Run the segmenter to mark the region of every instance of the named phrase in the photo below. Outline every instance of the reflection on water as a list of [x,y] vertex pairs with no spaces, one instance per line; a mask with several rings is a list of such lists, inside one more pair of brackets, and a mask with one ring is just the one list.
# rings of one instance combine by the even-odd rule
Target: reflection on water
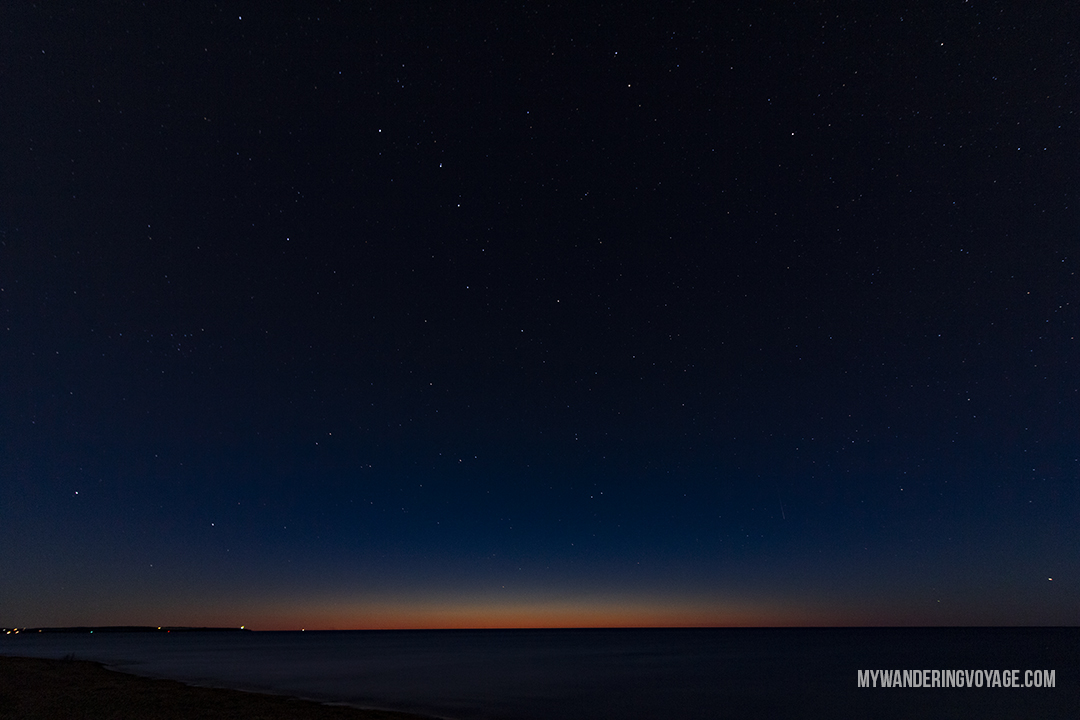
[[[895,629],[706,629],[405,631],[13,635],[0,638],[0,654],[60,658],[70,654],[137,674],[178,679],[197,684],[267,691],[362,706],[400,709],[452,718],[526,720],[551,719],[723,718],[950,717],[1071,717],[1078,705],[1077,669],[1080,664],[1080,628],[1025,628]],[[1052,689],[960,688],[858,689],[857,669],[915,669],[1056,669],[1057,687]]]

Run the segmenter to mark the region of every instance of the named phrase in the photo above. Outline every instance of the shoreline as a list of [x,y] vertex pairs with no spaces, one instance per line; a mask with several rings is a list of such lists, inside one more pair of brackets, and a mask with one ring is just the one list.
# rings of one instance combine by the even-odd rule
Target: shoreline
[[193,717],[206,718],[255,718],[261,720],[435,720],[430,716],[387,710],[365,709],[339,704],[328,704],[313,700],[267,693],[189,685],[179,681],[140,676],[88,660],[62,660],[0,655],[0,719],[14,718],[41,719],[63,717],[91,717],[106,720],[133,720],[151,717],[163,720],[179,720]]

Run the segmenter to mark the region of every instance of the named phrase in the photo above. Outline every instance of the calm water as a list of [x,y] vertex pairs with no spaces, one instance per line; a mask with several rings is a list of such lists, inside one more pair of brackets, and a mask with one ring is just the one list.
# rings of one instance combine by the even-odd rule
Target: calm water
[[[34,635],[0,636],[0,654],[57,658],[70,654],[140,675],[178,679],[195,684],[272,692],[361,706],[401,709],[447,718],[525,720],[553,719],[736,718],[1067,718],[1080,717],[1080,628],[980,628],[976,629],[810,629],[403,631]],[[1050,689],[974,688],[858,689],[857,669],[1021,669],[1055,669],[1057,687]]]

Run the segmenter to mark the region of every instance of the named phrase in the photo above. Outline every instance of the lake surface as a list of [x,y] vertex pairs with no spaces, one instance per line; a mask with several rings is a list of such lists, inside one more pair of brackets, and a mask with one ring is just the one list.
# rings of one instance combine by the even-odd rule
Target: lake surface
[[[365,707],[390,708],[461,720],[600,720],[752,718],[1075,718],[1080,716],[1080,628],[879,628],[871,629],[665,629],[417,631],[77,634],[25,634],[0,636],[0,655],[95,660],[125,672],[204,685],[277,693]],[[1056,671],[1054,688],[858,688],[858,669],[1019,669]]]

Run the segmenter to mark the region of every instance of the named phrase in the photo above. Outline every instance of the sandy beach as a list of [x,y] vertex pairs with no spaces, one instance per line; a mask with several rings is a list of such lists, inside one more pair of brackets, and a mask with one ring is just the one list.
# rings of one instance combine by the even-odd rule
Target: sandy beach
[[68,719],[121,720],[212,718],[281,720],[421,720],[421,716],[389,711],[367,710],[325,705],[306,700],[223,689],[192,687],[176,681],[145,678],[107,669],[98,663],[79,660],[51,660],[32,658],[0,657],[0,719],[40,720],[62,718]]

